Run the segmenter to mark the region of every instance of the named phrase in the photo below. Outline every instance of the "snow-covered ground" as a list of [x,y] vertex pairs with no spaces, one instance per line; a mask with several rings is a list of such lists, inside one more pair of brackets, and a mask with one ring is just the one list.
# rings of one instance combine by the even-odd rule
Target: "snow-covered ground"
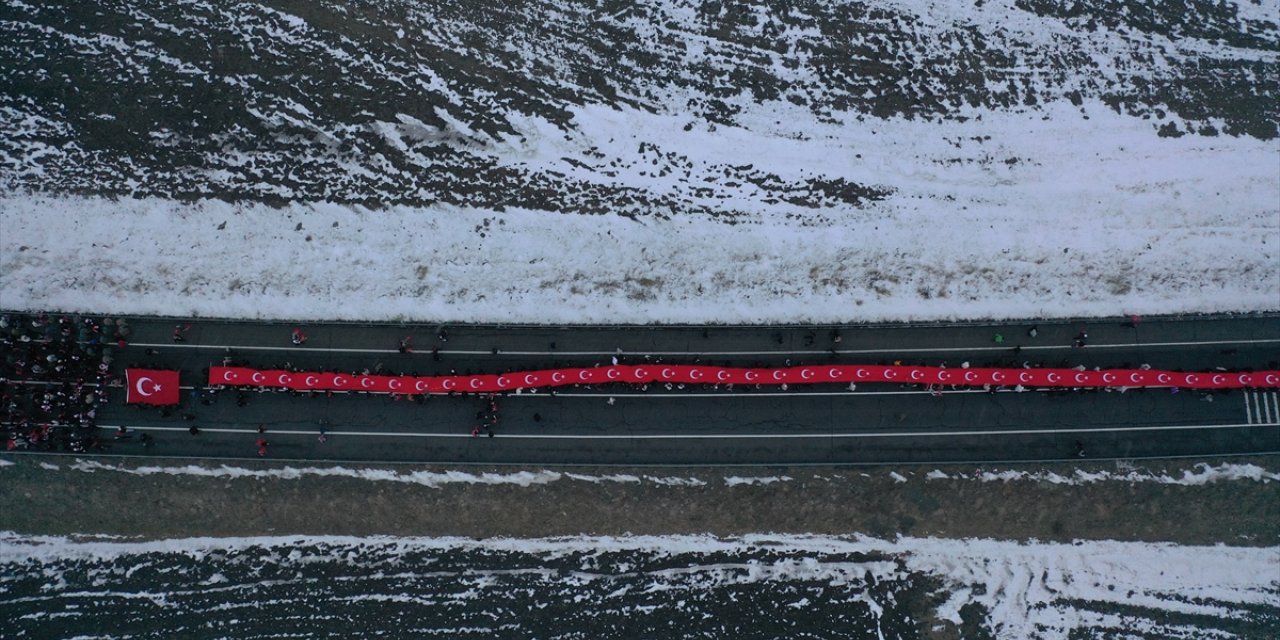
[[[650,1],[617,12],[574,1],[533,3],[479,15],[447,7],[389,1],[357,16],[343,3],[318,2],[295,15],[264,2],[228,12],[206,5],[113,8],[90,19],[71,10],[17,3],[0,54],[14,56],[22,90],[0,98],[0,305],[5,308],[263,318],[582,323],[850,321],[1074,316],[1280,309],[1280,138],[1276,134],[1280,31],[1274,6],[1247,1],[1150,8],[1096,1],[1067,10],[1053,3],[992,1],[975,6],[932,0],[904,0],[873,7],[855,3],[780,10]],[[191,33],[217,34],[217,52],[193,41]]]
[[[466,602],[503,601],[516,608],[556,606],[566,584],[577,610],[589,606],[606,625],[606,611],[635,604],[628,592],[645,595],[640,608],[645,614],[664,607],[707,607],[707,602],[760,589],[814,615],[867,611],[874,629],[892,630],[891,637],[915,637],[908,629],[924,620],[902,620],[898,601],[875,586],[937,579],[939,599],[931,617],[961,625],[966,606],[982,607],[981,625],[1001,639],[1090,637],[1119,632],[1125,637],[1236,638],[1262,631],[1280,606],[1280,548],[1194,547],[1116,542],[1058,544],[906,538],[890,541],[858,536],[753,535],[726,539],[704,536],[647,536],[520,539],[295,537],[178,539],[155,542],[88,541],[0,534],[0,566],[17,581],[36,574],[47,587],[27,599],[0,595],[6,609],[22,613],[21,602],[94,597],[117,603],[125,611],[149,604],[162,620],[184,620],[173,611],[186,608],[187,616],[277,605],[275,600],[243,592],[239,582],[283,573],[283,583],[324,604],[337,594],[317,588],[308,574],[319,571],[329,580],[357,570],[358,598],[393,601],[426,597],[460,608]],[[185,583],[165,578],[134,594],[118,584],[138,571],[187,576]],[[455,594],[417,590],[428,577],[460,581],[468,590]],[[468,555],[509,560],[492,570],[440,559]],[[849,637],[849,631],[835,625],[821,630],[822,637]],[[559,622],[559,630],[573,630],[581,624],[570,616]],[[92,620],[93,610],[59,614]],[[387,574],[397,577],[390,588],[375,581]],[[209,591],[187,605],[194,588]],[[254,567],[252,576],[238,577],[246,563]],[[755,612],[757,626],[769,621],[764,612]],[[495,610],[497,621],[510,614]]]
[[[1071,316],[1269,310],[1280,308],[1280,186],[1277,140],[1152,136],[1137,123],[1098,107],[1089,121],[1038,115],[992,116],[968,124],[888,120],[861,127],[827,127],[809,122],[810,143],[721,126],[715,135],[677,135],[679,119],[595,108],[579,111],[584,146],[615,130],[620,148],[657,140],[706,166],[744,160],[769,173],[798,176],[817,171],[890,187],[894,195],[860,207],[829,207],[813,213],[736,197],[737,223],[694,215],[667,219],[566,215],[510,208],[503,212],[445,205],[374,210],[335,204],[292,204],[281,208],[224,202],[12,196],[0,200],[5,232],[0,237],[0,297],[8,308],[218,317],[572,323],[714,322],[718,323],[817,322]],[[539,155],[521,163],[573,171],[556,158],[570,152],[548,134],[526,144]],[[1022,159],[1014,164],[980,162],[989,157]],[[805,114],[778,115],[793,124]],[[990,141],[959,143],[986,134]]]

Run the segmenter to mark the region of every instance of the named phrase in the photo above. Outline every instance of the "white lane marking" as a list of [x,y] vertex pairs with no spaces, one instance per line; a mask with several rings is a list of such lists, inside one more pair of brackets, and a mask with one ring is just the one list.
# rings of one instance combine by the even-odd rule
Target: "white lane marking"
[[[1012,347],[973,346],[968,347],[905,348],[822,350],[729,351],[625,351],[628,355],[675,356],[757,356],[834,354],[843,355],[908,353],[958,353],[1011,351]],[[185,349],[229,349],[247,351],[295,351],[325,353],[398,353],[398,349],[369,349],[333,347],[222,345],[218,344],[197,344],[185,343],[130,343],[135,346],[158,348]],[[1200,346],[1280,343],[1280,339],[1186,342],[1090,344],[1085,348],[1092,350],[1114,348]],[[615,356],[617,351],[517,351],[501,350],[499,356]],[[493,355],[492,349],[484,350],[440,350],[442,355]],[[1075,349],[1071,344],[1061,345],[1023,345],[1022,350],[1066,350]],[[424,356],[420,351],[413,355]]]
[[1259,392],[1257,395],[1261,397],[1264,411],[1261,415],[1261,419],[1267,422],[1275,422],[1280,421],[1280,396],[1275,392]]
[[[743,434],[583,434],[524,434],[502,433],[498,437],[511,439],[610,440],[707,439],[793,439],[838,438],[847,439],[870,438],[935,437],[1060,434],[1105,432],[1207,430],[1280,426],[1280,422],[1267,424],[1175,425],[1163,425],[1120,427],[1096,427],[1065,429],[1034,429],[947,431],[783,434],[779,433]],[[438,438],[474,438],[469,432],[446,433],[343,431],[325,430],[327,436]],[[131,430],[188,432],[188,427],[127,426]],[[314,436],[320,434],[319,430],[292,430],[270,429],[265,434],[304,435]],[[201,428],[201,432],[257,434],[257,429]],[[115,430],[118,425],[98,425],[100,429]]]
[[1251,398],[1253,395],[1250,391],[1243,394],[1246,411],[1246,420],[1248,424],[1253,424],[1255,420],[1253,408],[1251,402]]

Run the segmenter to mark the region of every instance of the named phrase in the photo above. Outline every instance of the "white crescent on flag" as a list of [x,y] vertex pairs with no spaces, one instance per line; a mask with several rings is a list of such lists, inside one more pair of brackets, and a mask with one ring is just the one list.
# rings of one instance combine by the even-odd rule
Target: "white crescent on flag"
[[456,386],[454,380],[450,379],[446,379],[442,381],[442,387],[447,390],[452,390]]
[[1217,374],[1212,377],[1211,380],[1213,384],[1218,385],[1222,384],[1225,378],[1222,374]]
[[813,371],[809,369],[803,369],[800,373],[801,378],[805,380],[811,379],[814,375]]
[[360,386],[367,389],[373,386],[373,381],[366,377],[360,380]]
[[[139,378],[135,384],[135,390],[140,396],[148,397],[160,390],[159,385],[155,385],[152,379],[144,376]],[[150,392],[146,391],[144,383],[148,383],[152,383],[152,389]]]
[[304,384],[309,387],[313,387],[317,384],[318,380],[317,376],[311,375],[307,375],[304,380]]
[[620,378],[620,372],[614,368],[610,368],[606,373],[606,377],[611,380]]
[[911,380],[919,380],[924,378],[923,373],[918,370],[911,370],[909,376]]
[[772,376],[775,381],[780,381],[783,377],[783,373],[777,369],[772,372]]
[[233,380],[232,371],[228,370],[224,370],[223,375],[223,382],[229,382]]
[[998,382],[1004,380],[1005,374],[999,371],[992,372],[992,377],[993,381]]
[[865,378],[869,375],[865,369],[857,369],[855,374],[857,378],[861,379]]
[[286,385],[291,383],[291,377],[287,374],[279,374],[277,379],[277,383],[282,385]]
[[1029,381],[1030,374],[1025,371],[1019,373],[1019,381],[1025,383]]
[[1085,382],[1086,376],[1084,373],[1079,372],[1074,375],[1075,382],[1080,383]]
[[703,376],[703,371],[696,369],[691,370],[689,375],[690,379],[695,380],[700,380]]
[[661,376],[665,379],[670,379],[674,375],[671,369],[667,368],[663,368],[661,372]]
[[562,373],[558,372],[553,372],[551,378],[553,382],[561,382],[564,377]]
[[524,383],[527,385],[533,385],[535,382],[535,376],[531,374],[526,374],[524,378]]
[[342,376],[335,376],[333,380],[334,386],[342,387],[347,385],[350,380]]
[[388,387],[392,390],[396,390],[400,389],[401,385],[400,381],[397,379],[393,379],[388,382]]
[[1273,374],[1269,374],[1264,377],[1264,381],[1269,385],[1275,385],[1277,381],[1277,377]]
[[579,371],[579,378],[581,381],[585,381],[589,379],[589,374],[588,370],[584,369]]
[[1185,378],[1186,384],[1193,384],[1198,383],[1199,377],[1193,374],[1188,374]]
[[479,378],[472,378],[470,381],[470,385],[471,389],[477,389],[481,386]]
[[1106,383],[1111,383],[1115,381],[1115,375],[1111,373],[1104,373],[1102,376],[1103,381]]
[[728,379],[728,373],[723,370],[719,370],[716,375],[718,381],[723,381]]
[[939,380],[944,381],[950,380],[951,376],[950,372],[946,370],[939,370],[937,376]]
[[841,375],[839,369],[831,368],[828,372],[828,376],[833,379],[837,378]]
[[644,369],[638,367],[633,370],[633,375],[637,380],[642,379],[647,375]]
[[504,387],[508,386],[510,381],[507,377],[503,376],[499,376],[496,381],[499,387]]
[[887,379],[893,379],[897,376],[897,371],[892,369],[886,369],[884,372],[884,377]]
[[422,392],[426,391],[426,382],[422,380],[417,380],[414,385],[415,391]]
[[1135,384],[1141,382],[1141,375],[1136,372],[1132,372],[1130,375],[1130,381]]
[[1050,372],[1047,376],[1047,380],[1052,383],[1060,382],[1061,377],[1058,373],[1054,372]]
[[251,376],[251,380],[255,383],[260,383],[265,380],[265,376],[261,372],[255,371]]
[[1245,386],[1252,384],[1252,377],[1248,374],[1240,374],[1237,380],[1240,385]]
[[967,371],[964,375],[964,379],[969,382],[974,381],[977,377],[975,372],[971,371]]
[[759,376],[757,372],[751,371],[747,371],[745,374],[746,380],[751,381],[756,380]]

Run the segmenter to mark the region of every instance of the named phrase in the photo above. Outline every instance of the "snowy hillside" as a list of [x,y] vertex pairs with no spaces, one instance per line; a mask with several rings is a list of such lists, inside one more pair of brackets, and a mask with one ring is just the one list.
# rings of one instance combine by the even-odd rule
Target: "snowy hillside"
[[380,2],[6,3],[0,22],[0,306],[227,316],[506,321],[828,321],[1254,310],[1280,308],[1280,88],[1280,20],[1274,3],[1189,1],[1149,4],[1118,0],[949,2],[615,2]]

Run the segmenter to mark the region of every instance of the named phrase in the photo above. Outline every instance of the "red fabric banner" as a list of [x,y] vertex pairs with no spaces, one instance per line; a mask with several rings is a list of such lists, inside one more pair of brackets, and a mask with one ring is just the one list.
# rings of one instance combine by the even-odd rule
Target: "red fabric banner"
[[180,402],[179,371],[140,369],[126,369],[125,376],[127,390],[126,403],[130,404],[167,405],[174,405]]
[[[732,384],[773,385],[852,383],[889,383],[968,387],[993,386],[1035,388],[1122,388],[1173,387],[1193,389],[1280,388],[1280,371],[1240,372],[1181,372],[1147,369],[1088,370],[1045,368],[1010,369],[864,365],[819,365],[769,369],[657,364],[545,370],[465,376],[430,376],[426,377],[295,372],[234,367],[211,367],[209,384],[290,389],[300,391],[351,391],[405,394],[440,393],[485,393],[586,384],[624,383],[633,384]],[[177,372],[157,372],[173,375],[174,402],[148,402],[156,405],[177,403]],[[135,390],[130,382],[130,399]]]

